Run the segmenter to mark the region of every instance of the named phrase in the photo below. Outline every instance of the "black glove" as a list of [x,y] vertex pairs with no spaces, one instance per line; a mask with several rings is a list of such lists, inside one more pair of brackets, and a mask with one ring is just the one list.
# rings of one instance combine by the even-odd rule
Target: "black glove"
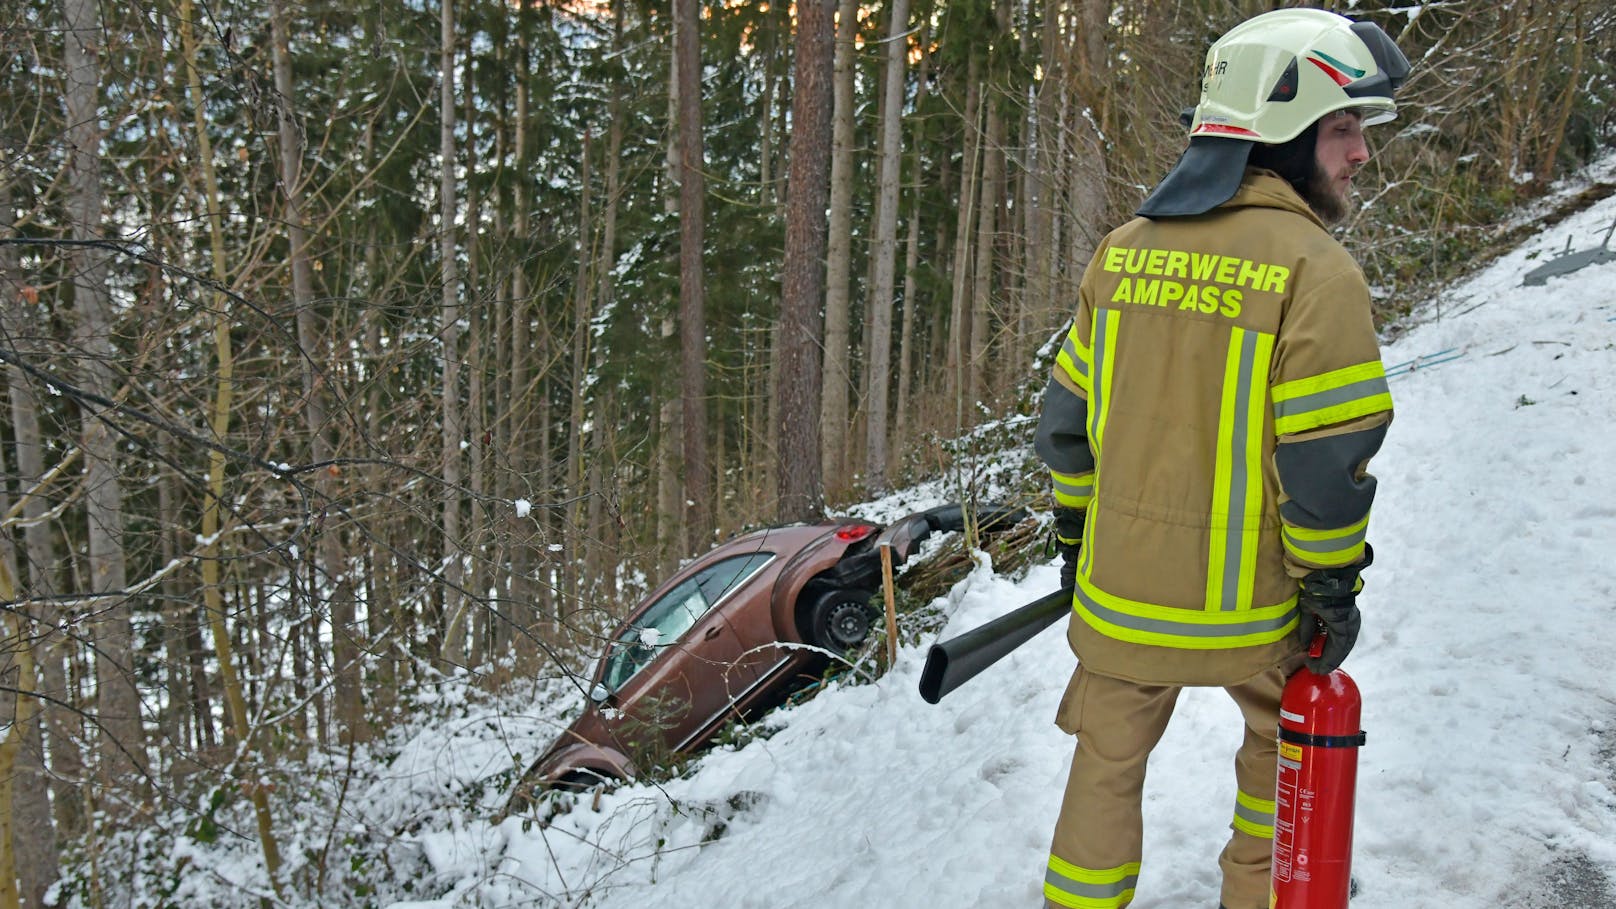
[[1059,551],[1063,559],[1060,578],[1062,587],[1072,587],[1075,583],[1075,577],[1081,546],[1084,525],[1085,511],[1075,508],[1060,506],[1055,508],[1055,533],[1052,544]]
[[1303,648],[1308,648],[1319,633],[1325,635],[1321,654],[1316,657],[1309,654],[1305,661],[1308,669],[1317,674],[1326,675],[1338,668],[1353,648],[1361,626],[1361,617],[1355,602],[1356,593],[1362,588],[1358,573],[1372,562],[1373,550],[1366,543],[1364,558],[1356,564],[1340,568],[1314,570],[1302,579],[1298,602],[1301,614],[1298,632]]

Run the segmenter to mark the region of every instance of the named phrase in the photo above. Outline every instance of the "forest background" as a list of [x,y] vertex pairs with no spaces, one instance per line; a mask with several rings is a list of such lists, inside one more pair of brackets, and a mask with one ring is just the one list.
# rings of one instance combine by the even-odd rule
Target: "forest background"
[[[484,683],[580,670],[598,651],[597,638],[664,571],[742,528],[833,512],[917,478],[966,469],[978,423],[1033,410],[1037,355],[1070,319],[1076,282],[1097,240],[1126,217],[1184,147],[1178,112],[1195,101],[1204,47],[1235,22],[1275,5],[1233,0],[816,0],[810,3],[481,0],[388,3],[14,0],[0,14],[0,474],[0,907],[39,906],[62,875],[88,905],[128,901],[95,877],[95,844],[175,803],[196,805],[199,836],[223,803],[249,799],[275,888],[317,896],[325,872],[278,875],[276,766],[367,742],[392,725],[410,694],[458,672]],[[1341,237],[1365,268],[1384,325],[1455,273],[1513,241],[1503,216],[1616,137],[1616,6],[1594,1],[1337,3],[1385,28],[1415,64],[1395,122],[1370,133],[1374,156]]]

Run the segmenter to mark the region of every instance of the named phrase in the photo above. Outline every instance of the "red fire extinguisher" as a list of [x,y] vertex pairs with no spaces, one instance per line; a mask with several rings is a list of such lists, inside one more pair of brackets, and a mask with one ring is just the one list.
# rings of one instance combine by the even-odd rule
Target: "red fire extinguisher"
[[[1347,909],[1351,886],[1350,867],[1358,748],[1365,743],[1365,733],[1360,729],[1361,697],[1352,678],[1339,669],[1322,676],[1304,668],[1290,678],[1282,694],[1280,722],[1270,909]],[[1316,657],[1322,649],[1323,636],[1316,638],[1310,651]]]

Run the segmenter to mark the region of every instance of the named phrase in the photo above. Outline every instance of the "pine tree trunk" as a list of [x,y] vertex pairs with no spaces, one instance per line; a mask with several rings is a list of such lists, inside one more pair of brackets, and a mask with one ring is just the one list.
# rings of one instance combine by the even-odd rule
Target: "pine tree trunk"
[[680,377],[682,408],[683,477],[686,508],[686,550],[693,553],[705,550],[712,532],[710,469],[707,453],[708,424],[705,380],[706,328],[703,269],[704,255],[704,160],[702,127],[699,0],[674,0],[675,52],[679,88],[678,107],[680,214],[680,292],[679,321],[681,358]]
[[[171,573],[163,579],[161,587],[163,595],[162,626],[164,685],[166,701],[159,715],[159,728],[162,739],[176,755],[168,761],[169,785],[177,785],[188,770],[184,762],[194,751],[189,722],[193,709],[184,638],[184,623],[192,607],[178,577]],[[188,535],[185,526],[176,526],[161,533],[160,552],[163,565],[176,564],[181,555],[182,535]],[[176,477],[164,474],[158,481],[159,512],[165,516],[184,514],[176,496]]]
[[[601,213],[601,236],[595,263],[597,279],[595,312],[607,312],[614,304],[614,269],[616,265],[619,203],[622,192],[621,173],[625,114],[621,100],[627,90],[624,85],[612,93],[604,178],[605,197]],[[607,492],[602,485],[605,470],[603,460],[612,447],[607,443],[616,421],[599,419],[600,407],[597,403],[591,448],[589,537],[595,542],[586,550],[587,574],[592,585],[606,589],[599,595],[611,600],[616,584],[614,548],[604,545]],[[613,47],[623,50],[624,14],[622,3],[614,6]],[[590,357],[592,363],[595,354],[591,346]]]
[[[991,358],[989,339],[994,308],[997,219],[1005,172],[1005,134],[999,92],[990,86],[982,99],[986,110],[986,130],[982,152],[982,176],[977,189],[981,195],[977,205],[977,235],[973,273],[974,282],[970,297],[969,354],[965,357],[966,377],[965,406],[973,413],[982,405],[993,405],[988,399],[986,367]],[[973,423],[975,418],[968,415],[965,425]]]
[[[680,501],[684,491],[681,468],[683,457],[681,416],[682,397],[666,392],[659,407],[658,424],[656,536],[658,574],[668,574],[674,569],[684,549],[685,532],[685,513]],[[674,52],[668,57],[668,140],[665,148],[666,190],[663,198],[664,210],[670,221],[678,217],[681,180],[680,122],[679,33],[683,26],[676,15],[672,20]],[[669,311],[662,319],[660,327],[661,348],[668,349],[678,330],[675,312]]]
[[[658,574],[666,575],[676,568],[682,550],[685,531],[681,501],[683,482],[681,478],[682,448],[681,403],[678,397],[671,394],[660,403],[658,414],[658,452],[656,505],[657,527],[657,558]],[[671,314],[662,321],[660,335],[665,343],[678,331]]]
[[[464,548],[469,557],[467,614],[461,622],[468,636],[467,666],[481,667],[486,656],[489,611],[484,602],[488,589],[489,564],[485,544],[488,538],[485,501],[487,495],[484,393],[486,366],[484,361],[485,309],[479,245],[480,228],[467,230],[465,241],[467,308],[467,398],[465,416],[467,447],[466,464],[469,472],[468,523]],[[469,134],[475,136],[475,117],[478,107],[474,66],[475,56],[467,49],[464,71],[464,120]],[[468,181],[466,192],[466,224],[483,225],[482,208],[483,197],[474,181]],[[466,143],[466,173],[478,173],[477,143],[474,138]]]
[[[914,130],[911,173],[915,187],[910,205],[906,242],[899,350],[895,428],[892,437],[900,447],[909,445],[911,431],[912,389],[914,364],[913,347],[916,339],[919,304],[916,295],[919,258],[921,159],[920,153],[926,138],[925,122],[917,118]],[[917,39],[919,58],[915,109],[922,109],[927,96],[930,55],[925,52],[929,38],[929,31],[923,22]]]
[[[285,202],[295,320],[302,356],[298,358],[304,396],[304,414],[311,459],[316,463],[328,462],[333,455],[324,389],[325,377],[316,375],[317,364],[330,363],[314,306],[315,291],[303,200],[301,131],[293,111],[295,94],[289,45],[290,32],[284,0],[276,0],[271,6],[273,63],[278,102],[278,138],[282,195]],[[309,588],[311,617],[329,613],[332,629],[333,692],[342,741],[365,737],[360,730],[363,723],[351,585],[343,566],[339,531],[332,527],[321,530],[315,546],[309,547],[310,573],[315,582]],[[324,502],[334,497],[329,476],[322,470],[315,474],[315,486]],[[316,733],[324,743],[328,731],[321,723]],[[324,608],[319,601],[328,593],[329,601]],[[322,695],[316,710],[325,710]]]
[[[376,675],[372,687],[371,718],[379,724],[386,722],[391,711],[401,672],[402,635],[396,633],[403,604],[388,594],[393,571],[391,558],[386,555],[385,542],[391,532],[392,518],[379,518],[371,527],[379,544],[361,549],[363,596],[366,606],[366,649],[376,657]],[[366,244],[362,262],[369,284],[367,291],[377,305],[364,306],[360,313],[360,355],[367,379],[363,430],[367,439],[382,438],[382,393],[387,366],[382,341],[383,312],[392,282],[379,279],[379,232],[374,220],[366,226]],[[362,474],[366,495],[385,496],[386,472],[380,464],[367,465]],[[363,158],[368,171],[376,162],[374,124],[366,126],[363,142]],[[367,30],[366,39],[375,41],[374,32]]]
[[587,392],[588,348],[592,290],[591,281],[593,219],[591,183],[592,136],[587,128],[583,134],[579,170],[581,187],[572,319],[571,334],[570,411],[567,434],[566,475],[566,497],[568,501],[566,528],[567,541],[563,564],[563,591],[569,614],[581,607],[583,569],[588,542],[585,537],[585,477],[583,429],[586,423],[585,405]]
[[954,432],[959,433],[966,424],[967,399],[971,391],[970,370],[972,329],[971,324],[972,308],[970,304],[971,228],[975,221],[975,204],[979,196],[978,175],[978,160],[980,141],[980,115],[979,54],[973,49],[970,54],[966,78],[967,93],[964,114],[964,146],[957,200],[957,210],[952,257],[951,314],[948,329],[947,371]]
[[[20,904],[18,869],[19,820],[16,815],[17,775],[17,758],[23,746],[23,714],[33,700],[22,693],[32,688],[32,678],[24,678],[24,664],[31,670],[28,647],[0,651],[0,717],[7,717],[7,725],[0,737],[0,909],[17,909]],[[15,599],[17,590],[13,582],[16,572],[16,562],[9,538],[0,539],[0,596],[9,602]],[[29,634],[16,615],[0,616],[0,639],[11,641],[27,640]],[[9,497],[0,486],[0,506],[9,509]]]
[[[1006,79],[1005,94],[1011,113],[1007,118],[1006,182],[1002,228],[1006,235],[1000,249],[1001,272],[1004,276],[1004,288],[1000,310],[999,362],[1004,365],[996,389],[1013,388],[1017,383],[1015,376],[1026,373],[1028,362],[1023,354],[1024,338],[1022,321],[1028,281],[1025,269],[1029,217],[1031,213],[1031,183],[1029,172],[1034,154],[1031,146],[1035,132],[1032,125],[1037,113],[1034,93],[1028,83],[1012,75]],[[1035,59],[1032,12],[1020,7],[1028,19],[1008,25],[1017,34],[1019,59]],[[1012,16],[1007,4],[1000,3],[1006,22],[1010,23]]]
[[1041,58],[1044,62],[1043,75],[1037,87],[1032,119],[1032,159],[1028,171],[1026,237],[1024,246],[1026,285],[1018,313],[1017,340],[1018,362],[1025,362],[1031,351],[1043,342],[1049,316],[1063,308],[1054,298],[1053,283],[1056,265],[1054,235],[1060,155],[1060,101],[1067,70],[1059,16],[1046,15],[1041,34]]
[[[108,598],[98,608],[93,632],[96,649],[96,702],[101,741],[102,779],[138,792],[147,765],[140,699],[131,670],[134,647],[129,604],[122,594],[127,584],[124,502],[118,439],[94,404],[81,403],[90,590]],[[66,28],[66,110],[69,134],[67,215],[74,241],[100,240],[102,218],[100,87],[99,49],[104,38],[97,0],[62,0]],[[105,253],[92,247],[77,247],[68,254],[77,319],[73,342],[85,355],[81,380],[88,391],[110,401],[121,384],[112,366],[119,358],[111,340],[112,318]],[[99,804],[113,814],[122,810],[115,798],[104,798]]]
[[908,0],[893,0],[888,35],[880,145],[882,164],[875,222],[874,277],[870,301],[872,331],[865,345],[868,365],[865,486],[870,495],[880,495],[888,491],[888,406],[891,381],[890,367],[901,154],[902,97],[907,46],[904,36],[908,29]]
[[[12,843],[23,906],[42,906],[43,893],[57,880],[58,828],[52,818],[49,800],[52,778],[44,768],[43,713],[63,710],[62,706],[23,696],[16,702],[15,713],[0,708],[0,717],[13,717],[19,750],[13,768],[20,785],[14,789],[11,805],[0,807],[0,817],[15,821],[15,828],[30,832]],[[57,591],[53,576],[55,545],[44,517],[49,503],[34,490],[44,476],[44,457],[35,388],[19,366],[8,364],[5,373],[9,402],[18,486],[23,500],[16,506],[26,525],[23,533],[25,570],[18,567],[8,534],[3,542],[11,592],[0,591],[8,601],[31,595],[45,600]],[[7,339],[23,338],[31,316],[26,310],[17,247],[0,247],[0,335]],[[30,622],[14,640],[34,642],[19,654],[17,688],[52,696],[39,669],[52,656],[61,636],[41,633],[44,628],[56,628],[55,621]],[[0,225],[12,224],[12,172],[0,162]],[[51,746],[64,751],[62,765],[78,760],[77,743],[71,740],[56,741],[53,735]],[[52,607],[43,604],[38,611],[49,617]],[[3,512],[9,514],[14,506],[7,501]],[[0,781],[12,779],[10,775],[0,775]]]
[[[530,364],[534,356],[531,337],[532,303],[529,297],[526,245],[529,241],[530,195],[525,181],[518,181],[514,189],[514,213],[512,227],[518,254],[513,272],[510,311],[510,394],[505,404],[509,429],[509,450],[525,464],[533,459],[532,417],[534,392],[530,387]],[[532,542],[535,520],[531,512],[526,516],[512,514],[515,531],[510,549],[513,607],[509,615],[524,628],[532,630],[538,616],[539,585],[533,582],[537,566]],[[517,19],[518,56],[513,147],[517,172],[529,173],[529,86],[532,0],[519,0]],[[531,640],[502,623],[501,631],[518,656],[519,667],[536,658]],[[523,491],[522,478],[513,471],[507,473],[511,486],[510,500],[514,501]]]
[[[42,907],[44,893],[56,879],[58,852],[45,783],[38,679],[32,642],[40,640],[38,628],[20,610],[0,619],[0,638],[19,644],[8,651],[0,651],[0,718],[6,718],[8,726],[0,737],[0,907]],[[14,603],[23,591],[18,582],[21,576],[12,539],[7,535],[0,539],[0,599]],[[0,485],[0,513],[9,514],[12,509],[9,494]],[[13,395],[23,392],[14,386]],[[9,205],[0,210],[10,214]]]
[[[57,882],[59,855],[56,830],[52,820],[47,772],[44,765],[44,739],[41,718],[41,705],[37,698],[25,694],[20,696],[15,728],[20,746],[13,766],[15,790],[12,799],[12,816],[18,829],[24,834],[14,842],[21,902],[23,909],[45,906],[45,894]],[[19,690],[26,692],[38,692],[38,674],[33,652],[24,650],[20,655]]]
[[821,400],[821,473],[827,493],[834,500],[850,489],[848,452],[852,442],[849,430],[849,396],[854,394],[851,368],[850,295],[851,272],[854,123],[854,81],[856,66],[857,0],[839,0],[833,70],[833,98],[828,227],[824,303],[823,388]]
[[[0,639],[16,644],[0,652],[0,715],[8,724],[0,739],[0,907],[40,906],[43,893],[56,876],[56,839],[45,785],[38,682],[34,654],[40,631],[24,612],[19,611],[0,619]],[[9,534],[0,535],[0,600],[16,602],[22,592],[15,547]],[[8,489],[0,483],[0,515],[13,513]],[[10,289],[0,283],[0,292]],[[10,213],[8,204],[0,212]],[[19,387],[12,394],[23,394]]]
[[[487,345],[481,353],[486,381],[485,398],[479,406],[484,423],[481,435],[488,440],[483,480],[493,499],[484,506],[485,543],[496,609],[482,609],[485,625],[484,658],[497,663],[510,653],[512,621],[527,623],[518,613],[523,611],[514,594],[514,563],[518,525],[512,502],[519,496],[511,436],[510,405],[514,392],[510,382],[510,332],[513,307],[512,278],[525,264],[521,254],[511,254],[516,242],[507,222],[507,204],[498,189],[492,192],[493,227],[491,235],[504,254],[490,256],[489,268],[492,287],[483,334]],[[496,161],[503,167],[510,160],[511,106],[502,92],[495,103]],[[521,64],[508,60],[501,48],[498,65],[503,69]]]
[[[79,715],[68,706],[78,701],[65,667],[72,658],[72,641],[64,635],[43,636],[37,649],[41,694],[50,699],[44,710],[46,739],[49,744],[49,783],[56,830],[64,840],[82,834],[87,825],[82,794],[87,775],[84,754],[81,746],[84,736]],[[56,591],[58,582],[46,567],[45,590]],[[60,610],[47,609],[46,616],[52,615]]]
[[1063,230],[1067,236],[1066,262],[1076,265],[1060,271],[1054,290],[1058,308],[1050,324],[1058,325],[1068,320],[1076,308],[1077,284],[1084,264],[1088,262],[1107,229],[1107,190],[1110,174],[1099,124],[1107,102],[1103,87],[1109,83],[1109,62],[1102,36],[1109,8],[1102,0],[1083,0],[1077,48],[1080,57],[1074,71],[1071,114],[1068,118],[1070,143],[1064,155],[1068,201],[1064,207],[1067,217]]
[[823,327],[819,309],[825,272],[822,263],[826,241],[826,205],[831,136],[834,0],[809,0],[799,4],[789,165],[787,211],[779,337],[778,423],[780,435],[779,519],[784,522],[816,520],[823,514],[823,495],[820,471],[820,351]]
[[[368,561],[364,574],[368,637],[378,659],[374,690],[373,715],[378,723],[386,723],[402,671],[404,640],[398,632],[403,604],[386,592],[391,588],[392,562],[383,543],[366,550]],[[381,315],[377,307],[366,307],[362,313],[362,353],[371,377],[365,400],[365,430],[367,439],[380,439],[382,430],[382,376],[387,368],[382,344]],[[381,465],[372,465],[365,470],[365,486],[371,496],[383,496],[386,474]],[[366,258],[368,275],[375,275],[377,242],[376,231],[371,227]],[[392,519],[382,518],[373,527],[373,532],[384,542],[392,533]]]
[[462,666],[465,661],[465,607],[461,520],[462,444],[464,433],[459,395],[461,363],[459,321],[461,314],[455,227],[457,207],[455,121],[455,33],[454,0],[440,0],[440,198],[439,249],[441,276],[441,302],[439,326],[439,344],[443,362],[441,394],[443,499],[442,503],[443,613],[443,639],[439,660],[444,666]]
[[[488,655],[490,610],[482,603],[490,588],[489,534],[487,526],[488,468],[485,388],[487,365],[484,354],[487,328],[483,305],[469,307],[469,320],[467,361],[469,365],[467,413],[470,502],[467,549],[471,554],[469,586],[472,614],[467,624],[470,632],[468,666],[482,667]],[[468,288],[481,287],[476,254],[476,231],[468,231]],[[479,224],[477,193],[468,188],[468,223]]]
[[777,98],[782,77],[780,71],[783,55],[780,51],[784,26],[780,25],[781,16],[786,14],[787,8],[784,4],[772,6],[766,23],[759,38],[759,50],[763,63],[763,90],[760,97],[758,110],[759,152],[759,206],[765,208],[778,204],[778,195],[775,190],[774,161],[775,152],[774,127]]

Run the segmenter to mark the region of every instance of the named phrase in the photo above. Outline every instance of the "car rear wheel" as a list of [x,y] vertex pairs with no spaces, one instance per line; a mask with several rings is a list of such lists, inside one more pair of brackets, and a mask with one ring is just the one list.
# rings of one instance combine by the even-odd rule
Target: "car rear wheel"
[[808,629],[811,643],[840,654],[858,648],[868,639],[873,629],[876,615],[868,603],[871,596],[868,592],[843,589],[829,589],[819,596],[808,610]]

